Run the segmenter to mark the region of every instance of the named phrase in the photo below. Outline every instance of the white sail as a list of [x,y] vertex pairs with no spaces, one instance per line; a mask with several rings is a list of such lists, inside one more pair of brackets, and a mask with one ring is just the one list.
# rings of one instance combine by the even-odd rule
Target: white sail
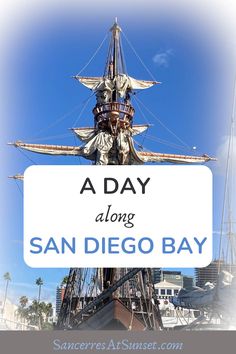
[[81,141],[87,142],[88,141],[94,137],[96,133],[96,129],[95,129],[91,127],[85,127],[83,128],[73,128],[71,129]]
[[81,147],[73,146],[52,145],[40,144],[29,144],[18,141],[12,144],[13,145],[18,148],[31,151],[37,153],[53,155],[71,155],[73,156],[82,155],[82,151]]
[[162,162],[177,163],[181,164],[181,163],[185,164],[190,163],[203,163],[211,160],[215,160],[215,159],[208,156],[209,155],[195,156],[181,155],[173,154],[169,154],[150,152],[136,152],[139,158],[144,162]]
[[132,131],[132,136],[134,136],[142,133],[147,129],[148,129],[150,125],[148,124],[144,124],[142,125],[133,125],[131,129]]
[[74,76],[74,78],[78,80],[82,84],[88,88],[94,90],[97,86],[99,84],[103,81],[103,78],[101,77],[86,77]]
[[160,82],[155,81],[139,80],[135,79],[131,77],[127,77],[129,78],[129,84],[130,88],[134,90],[137,89],[146,89],[151,87],[156,84],[160,84]]
[[[108,153],[112,146],[113,141],[113,137],[109,133],[105,132],[100,132],[91,136],[83,147],[73,146],[54,145],[36,144],[31,144],[25,143],[18,141],[12,144],[16,147],[31,151],[37,153],[53,155],[60,155],[81,156],[95,161],[94,153],[99,152],[99,154],[108,154]],[[130,151],[134,159],[137,163],[154,162],[187,163],[203,163],[212,160],[217,160],[214,158],[212,158],[207,155],[199,156],[178,155],[174,154],[169,154],[150,152],[140,152],[136,151],[134,147],[132,138],[128,136],[124,139],[128,142]]]
[[108,91],[112,91],[116,89],[121,97],[124,97],[127,90],[135,90],[146,89],[151,87],[156,84],[161,83],[156,81],[138,80],[124,74],[118,74],[114,79],[110,79],[106,77],[88,77],[74,76],[74,78],[78,80],[82,84],[88,88],[94,91],[102,91],[106,90]]
[[[87,142],[95,136],[97,132],[97,130],[91,127],[87,127],[79,128],[75,127],[77,128],[71,128],[71,129],[81,141]],[[144,124],[142,125],[133,125],[131,129],[131,133],[133,137],[134,136],[143,133],[149,126],[148,124]]]

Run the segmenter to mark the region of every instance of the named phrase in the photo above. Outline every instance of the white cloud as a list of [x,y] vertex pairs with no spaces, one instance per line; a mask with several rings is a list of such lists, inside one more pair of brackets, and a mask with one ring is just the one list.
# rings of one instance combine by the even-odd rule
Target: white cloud
[[154,55],[154,57],[152,59],[154,63],[161,67],[168,67],[169,65],[170,58],[174,53],[172,49],[168,49],[166,50],[158,53]]

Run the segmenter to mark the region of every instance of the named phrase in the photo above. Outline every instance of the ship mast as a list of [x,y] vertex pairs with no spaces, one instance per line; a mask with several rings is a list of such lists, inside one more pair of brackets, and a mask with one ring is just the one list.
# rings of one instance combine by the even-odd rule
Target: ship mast
[[[110,61],[111,69],[113,69],[112,72],[111,78],[113,81],[120,72],[119,71],[119,59],[121,56],[119,57],[119,54],[121,54],[120,37],[121,28],[119,27],[117,21],[117,17],[115,21],[115,22],[110,31],[112,31],[113,51],[113,60]],[[112,101],[115,101],[115,103],[118,99],[118,93],[116,87],[115,89],[112,96]],[[121,73],[125,73],[123,69]]]
[[[233,104],[231,117],[230,122],[230,129],[228,141],[226,163],[225,180],[224,191],[223,206],[221,220],[220,238],[219,247],[218,272],[219,274],[222,269],[222,264],[221,260],[226,261],[226,266],[230,272],[235,273],[236,257],[236,234],[234,231],[234,219],[235,215],[233,213],[233,196],[235,192],[235,173],[234,169],[235,141],[235,131],[236,109],[236,79],[235,77],[234,85]],[[225,260],[223,256],[224,252],[223,243],[223,239],[224,231],[226,231],[227,237],[226,239]]]

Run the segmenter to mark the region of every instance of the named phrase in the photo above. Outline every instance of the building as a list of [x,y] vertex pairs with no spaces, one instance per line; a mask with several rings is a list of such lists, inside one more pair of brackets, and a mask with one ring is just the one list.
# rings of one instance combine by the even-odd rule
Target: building
[[151,268],[152,278],[152,282],[155,284],[160,282],[161,280],[161,269],[159,268]]
[[172,297],[177,295],[181,288],[181,286],[168,282],[164,280],[154,285],[156,295],[159,302],[159,306],[160,312],[162,316],[174,316],[175,314],[175,308],[171,301]]
[[165,280],[168,282],[175,284],[181,287],[183,287],[183,276],[181,273],[181,271],[163,270],[160,268],[152,268],[152,279],[154,284],[158,283]]
[[195,272],[196,286],[203,288],[204,286],[207,282],[216,283],[217,281],[218,276],[218,272],[219,262],[216,260],[212,261],[207,267],[201,268],[195,268]]
[[[219,262],[216,260],[212,261],[207,267],[201,268],[197,268],[195,269],[195,273],[196,285],[199,287],[203,288],[204,286],[207,282],[216,283],[218,278],[218,272]],[[221,262],[221,267],[223,263],[224,262]]]
[[28,325],[28,321],[20,316],[18,310],[18,306],[11,302],[11,300],[7,298],[5,299],[0,298],[0,331],[3,330],[36,330],[39,328],[36,326]]
[[220,270],[223,270],[228,271],[233,274],[236,274],[236,265],[232,265],[226,264],[223,260],[219,261],[220,260],[215,260],[209,264],[207,267],[201,268],[197,268],[195,269],[195,273],[196,285],[202,288],[207,282],[216,283],[218,279],[219,266],[220,264]]
[[192,288],[194,285],[194,278],[193,276],[189,276],[183,275],[183,288],[188,289]]
[[183,287],[183,274],[182,276],[181,271],[175,271],[161,270],[161,281],[164,281],[169,282],[178,286]]
[[14,304],[7,298],[4,300],[5,299],[0,299],[0,329],[3,330],[13,330],[17,329],[17,311],[18,307]]
[[154,285],[156,295],[159,300],[162,299],[167,300],[174,296],[176,296],[181,288],[182,287],[173,283],[168,282],[165,280],[162,281]]
[[56,292],[56,315],[58,316],[60,311],[61,305],[64,297],[65,291],[65,287],[57,287]]

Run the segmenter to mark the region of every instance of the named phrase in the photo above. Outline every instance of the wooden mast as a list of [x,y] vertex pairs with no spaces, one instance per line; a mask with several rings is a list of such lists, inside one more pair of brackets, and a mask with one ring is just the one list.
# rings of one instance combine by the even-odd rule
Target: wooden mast
[[[118,25],[117,20],[117,18],[115,18],[115,22],[111,29],[110,30],[112,33],[112,39],[111,39],[113,47],[111,51],[112,55],[112,60],[108,60],[110,70],[111,78],[113,81],[119,72],[119,61],[118,52],[120,48],[120,33],[121,29]],[[115,268],[104,268],[103,271],[103,288],[106,289],[112,285],[115,281],[117,273],[117,269]],[[115,89],[112,94],[112,102],[117,102],[118,100],[118,93],[116,89]],[[115,294],[111,293],[111,297],[115,296],[113,295]]]
[[[115,79],[119,72],[119,60],[120,42],[120,36],[121,28],[118,26],[117,19],[116,17],[115,22],[110,31],[112,32],[113,50],[112,49],[113,55],[113,61],[112,59],[113,65],[113,72],[112,79]],[[117,102],[118,98],[118,93],[116,89],[115,89],[112,96],[112,101]]]

